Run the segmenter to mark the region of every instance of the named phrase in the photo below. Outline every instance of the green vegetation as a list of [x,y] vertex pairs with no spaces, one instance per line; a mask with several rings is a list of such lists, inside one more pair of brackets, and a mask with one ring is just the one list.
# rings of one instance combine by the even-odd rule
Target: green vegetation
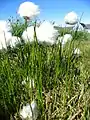
[[[52,46],[44,44],[38,44],[36,37],[34,37],[34,41],[35,40],[32,44],[28,41],[27,43],[22,42],[22,40],[20,44],[17,44],[15,48],[10,48],[10,45],[7,50],[0,50],[0,114],[5,115],[12,117],[17,120],[17,119],[21,119],[19,117],[19,111],[23,104],[30,103],[34,99],[38,100],[37,101],[40,112],[40,116],[37,120],[89,120],[90,118],[90,63],[90,43],[89,39],[90,39],[89,35],[86,34],[86,32],[77,32],[75,40],[74,38],[71,42],[66,44],[64,48],[62,46],[60,42],[56,45],[52,45]],[[24,29],[24,24],[22,25],[19,24],[18,27],[14,24],[13,25],[12,33],[17,36],[21,38],[21,34]],[[73,51],[74,49],[75,48],[79,48],[81,52],[80,56],[79,54],[75,55]],[[35,86],[29,84],[34,80],[35,84]],[[26,84],[22,84],[22,80],[26,82]],[[74,31],[72,34],[75,35]],[[65,33],[65,31],[62,32]]]

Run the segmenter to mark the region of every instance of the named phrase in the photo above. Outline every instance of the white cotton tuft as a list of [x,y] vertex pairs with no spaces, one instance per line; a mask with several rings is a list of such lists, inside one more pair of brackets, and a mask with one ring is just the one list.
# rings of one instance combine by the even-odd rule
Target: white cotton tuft
[[75,56],[76,55],[80,55],[81,53],[80,49],[79,48],[75,48],[74,51]]
[[25,84],[29,83],[29,87],[31,88],[35,88],[35,84],[34,79],[29,79],[29,77],[27,77],[26,80],[24,80],[22,81],[22,85],[27,85]]
[[0,20],[0,32],[6,32],[10,31],[10,23],[8,23],[8,22],[4,20]]
[[[37,38],[39,43],[43,43],[44,42],[48,44],[52,45],[56,43],[56,39],[58,35],[58,31],[54,28],[54,26],[50,24],[51,23],[44,21],[46,22],[44,22],[38,27],[36,27],[36,32]],[[32,42],[33,40],[34,42],[34,27],[32,26],[30,27],[29,27],[24,31],[22,35],[22,39],[27,42],[28,41]]]
[[72,11],[73,12],[68,13],[65,17],[64,20],[66,24],[75,25],[77,22],[78,24],[78,17],[76,13]]
[[34,101],[36,100],[32,101],[31,105],[33,113],[33,116],[34,120],[37,120],[37,118],[39,114],[38,106],[37,105],[36,101]]
[[39,32],[37,33],[39,33],[37,37],[38,37],[39,42],[45,42],[51,44],[51,45],[55,44],[56,40],[57,35],[58,37],[58,32],[54,27],[53,25],[46,21],[42,23],[39,28]]
[[67,42],[72,40],[72,35],[70,34],[66,34],[63,36],[58,38],[58,39],[62,44],[63,47]]
[[[75,30],[79,31],[83,31],[84,29],[82,25],[81,24],[76,24],[73,28],[73,30],[77,31]],[[77,28],[78,28],[78,29],[77,30]]]
[[[30,120],[37,120],[37,118],[39,114],[39,112],[37,104],[35,100],[33,102],[32,100],[31,107],[29,103],[25,106],[23,106],[23,108],[20,112],[20,114],[23,120],[24,119],[28,118]],[[32,112],[33,112],[33,113],[32,114]]]
[[[31,42],[35,41],[34,40],[34,26],[30,26],[32,27],[27,27],[27,29],[23,32],[22,37],[22,39],[26,42],[30,41]],[[36,27],[36,34],[38,34],[38,27]]]
[[31,19],[32,18],[40,14],[39,6],[34,4],[35,3],[29,2],[25,2],[21,4],[20,5],[18,10],[18,14],[22,17],[27,17]]
[[7,49],[7,46],[10,45],[11,47],[15,47],[15,46],[19,41],[20,43],[20,38],[16,36],[12,36],[11,32],[0,32],[0,49],[4,48]]
[[16,36],[12,36],[10,40],[9,38],[8,45],[12,46],[10,47],[16,47],[14,46],[20,42],[20,38]]
[[28,103],[25,107],[24,105],[23,108],[20,112],[20,116],[24,119],[28,118],[26,117],[30,118],[32,114],[31,113],[30,105]]
[[6,50],[8,42],[11,38],[12,36],[12,34],[10,32],[0,32],[0,49],[5,48]]

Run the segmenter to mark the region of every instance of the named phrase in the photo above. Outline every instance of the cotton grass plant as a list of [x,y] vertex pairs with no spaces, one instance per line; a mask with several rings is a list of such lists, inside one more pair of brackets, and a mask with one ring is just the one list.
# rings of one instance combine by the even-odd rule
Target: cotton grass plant
[[[38,34],[36,26],[36,22],[33,27],[31,20],[32,30],[32,34],[31,31],[26,31],[31,36],[30,40],[23,39],[22,35],[25,30],[31,26],[24,26],[26,21],[20,26],[19,22],[17,20],[17,23],[12,23],[12,27],[13,35],[14,36],[20,37],[21,42],[17,43],[14,47],[7,46],[7,49],[1,49],[0,52],[0,109],[2,116],[6,116],[9,120],[12,119],[26,119],[27,117],[31,120],[37,120],[35,119],[42,120],[72,120],[76,119],[85,120],[85,119],[89,120],[90,113],[89,108],[90,108],[89,103],[90,99],[89,94],[89,84],[87,84],[89,75],[85,68],[83,60],[83,54],[77,55],[79,46],[75,44],[75,36],[74,38],[72,33],[72,39],[71,41],[67,41],[64,46],[63,46],[62,42],[57,40],[60,35],[59,30],[58,33],[54,38],[54,44],[46,44],[49,39],[52,43],[51,36],[52,38],[54,32],[57,33],[57,30],[53,30],[55,29],[48,23],[47,24],[47,29],[44,27],[40,28],[42,31],[44,36],[44,29],[46,33],[49,29],[50,30],[48,35],[47,33],[45,39],[43,35],[39,33],[39,37],[38,38]],[[42,26],[46,25],[46,23],[41,23],[43,24]],[[42,40],[40,43],[39,39]],[[35,102],[35,104],[31,104]],[[33,42],[29,41],[32,40]],[[44,39],[45,42],[43,42]],[[58,44],[56,42],[58,41]]]

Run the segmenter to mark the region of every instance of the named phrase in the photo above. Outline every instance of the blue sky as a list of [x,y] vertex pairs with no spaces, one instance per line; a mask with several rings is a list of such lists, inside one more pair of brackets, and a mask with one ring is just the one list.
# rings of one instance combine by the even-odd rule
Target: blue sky
[[[58,23],[60,23],[60,24],[64,22],[64,16],[69,12],[74,11],[80,16],[82,13],[83,11],[84,13],[82,20],[82,21],[86,23],[90,23],[90,0],[26,0],[29,1],[33,2],[38,5],[39,5],[39,6],[41,10],[41,15],[40,13],[39,17],[42,21],[43,19],[48,20],[54,20]],[[0,19],[6,20],[7,19],[11,17],[9,16],[14,16],[15,18],[16,14],[16,10],[17,11],[19,6],[21,3],[27,1],[25,0],[0,0]]]

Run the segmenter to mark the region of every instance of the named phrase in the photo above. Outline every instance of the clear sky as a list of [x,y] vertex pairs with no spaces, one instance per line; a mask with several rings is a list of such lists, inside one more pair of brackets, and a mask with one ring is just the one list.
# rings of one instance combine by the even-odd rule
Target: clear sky
[[[90,23],[90,0],[26,0],[29,1],[33,2],[38,5],[39,5],[40,9],[41,9],[41,13],[39,17],[42,21],[42,19],[49,20],[55,20],[56,22],[61,24],[62,22],[63,24],[64,17],[67,13],[72,11],[76,12],[79,16],[82,14],[83,11],[84,13],[82,20],[82,21],[86,23]],[[16,12],[18,8],[21,3],[27,1],[25,0],[0,0],[0,19],[6,20],[7,19],[11,17],[9,16],[14,16],[14,17],[16,16]]]

